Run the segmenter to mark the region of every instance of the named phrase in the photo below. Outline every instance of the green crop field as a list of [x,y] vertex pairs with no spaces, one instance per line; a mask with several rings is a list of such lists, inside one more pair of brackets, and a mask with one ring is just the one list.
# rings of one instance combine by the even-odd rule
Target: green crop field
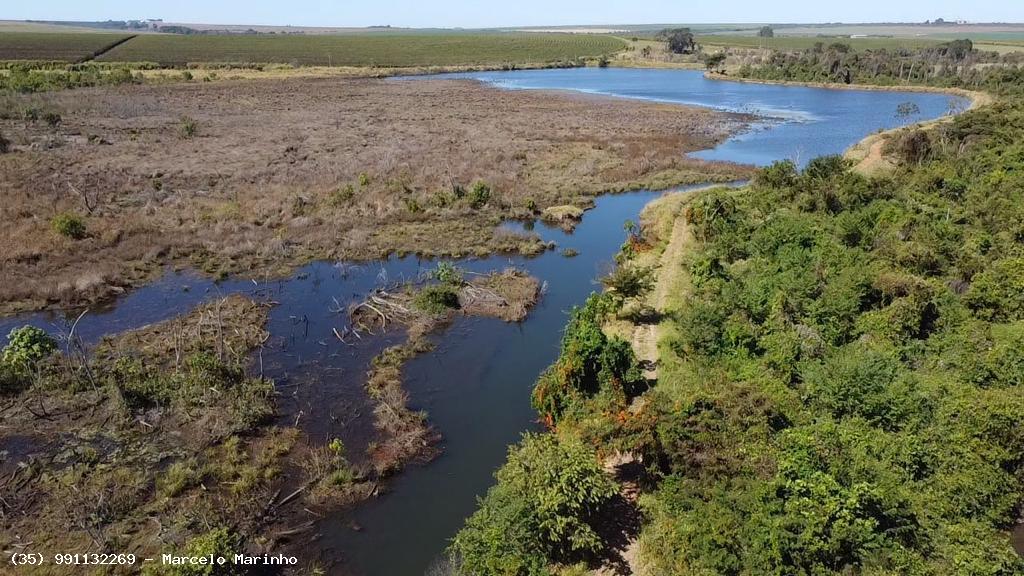
[[715,34],[698,36],[697,40],[699,44],[710,47],[766,47],[774,49],[791,49],[795,50],[812,48],[816,43],[821,42],[827,45],[834,43],[841,43],[850,45],[854,50],[908,48],[917,48],[938,45],[942,40],[921,38],[879,38],[875,37],[865,38],[798,36],[778,36],[766,39],[750,35],[721,35]]
[[103,55],[101,61],[154,62],[166,65],[221,62],[265,63],[291,63],[310,65],[401,67],[424,66],[489,65],[508,63],[543,63],[580,57],[591,58],[625,49],[625,41],[606,35],[539,33],[376,33],[371,34],[319,35],[256,35],[218,36],[141,35]]
[[129,34],[76,32],[65,33],[37,32],[0,32],[0,60],[46,60],[74,62],[87,58],[129,36]]

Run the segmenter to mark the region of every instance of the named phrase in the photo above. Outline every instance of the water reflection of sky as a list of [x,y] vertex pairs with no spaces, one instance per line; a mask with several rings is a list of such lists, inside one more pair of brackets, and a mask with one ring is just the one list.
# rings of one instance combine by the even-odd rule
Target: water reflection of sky
[[[699,106],[763,116],[764,120],[712,150],[693,153],[696,158],[764,165],[780,159],[791,159],[802,165],[815,156],[840,153],[854,143],[874,132],[942,116],[953,110],[963,109],[968,102],[962,97],[930,92],[892,92],[872,90],[833,89],[710,80],[700,71],[611,68],[577,68],[567,69],[480,72],[448,74],[439,77],[476,79],[505,89],[532,89],[569,90],[587,93]],[[920,113],[900,118],[896,113],[898,105],[907,102],[916,104]]]

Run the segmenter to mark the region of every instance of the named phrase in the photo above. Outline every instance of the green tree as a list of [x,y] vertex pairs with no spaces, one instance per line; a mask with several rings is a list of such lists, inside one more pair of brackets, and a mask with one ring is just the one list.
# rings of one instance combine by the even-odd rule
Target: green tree
[[718,53],[707,55],[704,60],[707,70],[712,71],[717,71],[721,70],[723,64],[725,63],[727,56],[724,52],[718,52]]
[[671,52],[677,54],[689,54],[696,51],[697,45],[694,36],[689,28],[664,29],[660,34],[666,41]]
[[495,475],[497,482],[480,502],[479,507],[453,541],[450,550],[462,561],[465,572],[480,576],[538,576],[548,574],[547,566],[551,563],[601,551],[604,544],[590,522],[617,492],[617,487],[603,472],[594,454],[578,440],[560,438],[555,435],[526,433],[518,446],[510,448],[507,462]]

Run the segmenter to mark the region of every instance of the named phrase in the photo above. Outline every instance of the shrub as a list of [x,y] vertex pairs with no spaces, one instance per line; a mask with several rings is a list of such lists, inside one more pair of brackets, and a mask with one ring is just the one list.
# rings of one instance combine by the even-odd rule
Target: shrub
[[181,551],[176,551],[176,555],[187,557],[213,557],[216,563],[218,556],[227,559],[224,564],[200,564],[170,565],[149,564],[142,573],[147,576],[240,576],[247,572],[244,568],[234,564],[233,559],[234,554],[243,552],[242,541],[238,535],[226,528],[217,528],[190,539]]
[[3,350],[3,363],[18,368],[31,368],[38,362],[53,353],[57,348],[57,342],[43,330],[33,326],[28,325],[13,329],[8,336],[9,342]]
[[202,472],[196,468],[194,461],[178,461],[171,464],[156,480],[156,489],[163,496],[168,498],[177,496],[186,490],[199,484],[202,479]]
[[337,207],[342,207],[348,204],[354,198],[355,192],[354,186],[352,184],[348,184],[334,191],[330,194],[329,201],[330,205]]
[[759,170],[755,176],[754,181],[756,185],[779,189],[791,186],[796,183],[798,174],[796,166],[791,160],[775,161],[769,166]]
[[184,139],[192,139],[198,135],[199,128],[196,120],[188,116],[183,116],[180,120],[178,132],[180,137]]
[[489,202],[491,194],[491,187],[481,180],[474,183],[469,196],[470,206],[475,209],[479,209]]
[[459,307],[458,295],[452,287],[447,285],[436,285],[426,287],[419,291],[414,298],[414,305],[418,308],[428,313],[438,315]]
[[462,270],[450,262],[439,262],[431,275],[435,279],[442,283],[457,286],[464,283]]
[[65,237],[77,240],[85,238],[86,234],[86,227],[82,218],[76,214],[70,213],[62,213],[55,216],[51,221],[52,228],[59,234]]
[[2,132],[0,132],[0,154],[4,154],[9,152],[10,146],[10,141],[5,138]]
[[926,132],[922,130],[915,130],[902,135],[890,144],[890,151],[895,154],[900,161],[905,164],[919,164],[925,161],[931,152],[932,147],[930,138]]
[[848,163],[841,155],[829,155],[815,158],[808,163],[803,172],[805,177],[813,180],[829,180],[845,173],[848,168]]
[[630,345],[619,338],[607,338],[602,329],[602,321],[609,298],[604,295],[592,295],[583,307],[573,310],[561,344],[561,353],[557,361],[538,379],[531,397],[534,408],[550,423],[557,422],[563,414],[581,400],[605,391],[623,400],[638,393],[643,379]]
[[31,382],[31,375],[23,369],[0,361],[0,395],[13,394],[22,390],[28,386]]
[[612,273],[601,279],[602,284],[612,292],[615,298],[622,299],[643,297],[654,287],[654,272],[652,268],[635,266],[618,266]]
[[547,574],[547,566],[551,563],[600,552],[605,545],[589,522],[617,493],[617,487],[603,472],[594,454],[576,439],[559,439],[556,435],[527,433],[518,446],[510,448],[507,462],[495,475],[497,483],[481,501],[479,510],[471,516],[452,542],[451,551],[461,559],[466,572],[480,576],[537,576]]

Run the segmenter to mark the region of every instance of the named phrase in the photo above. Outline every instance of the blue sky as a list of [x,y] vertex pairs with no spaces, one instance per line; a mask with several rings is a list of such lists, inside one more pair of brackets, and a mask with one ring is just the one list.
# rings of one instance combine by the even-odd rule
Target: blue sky
[[502,2],[478,0],[290,0],[286,2],[266,0],[70,0],[4,0],[5,6],[0,6],[0,19],[88,20],[162,18],[168,21],[184,22],[328,26],[353,26],[384,25],[419,27],[484,27],[540,25],[684,22],[689,23],[726,22],[914,22],[937,18],[983,21],[1024,22],[1024,0],[857,0],[850,3],[826,0],[637,0],[627,1],[571,0],[517,0]]

